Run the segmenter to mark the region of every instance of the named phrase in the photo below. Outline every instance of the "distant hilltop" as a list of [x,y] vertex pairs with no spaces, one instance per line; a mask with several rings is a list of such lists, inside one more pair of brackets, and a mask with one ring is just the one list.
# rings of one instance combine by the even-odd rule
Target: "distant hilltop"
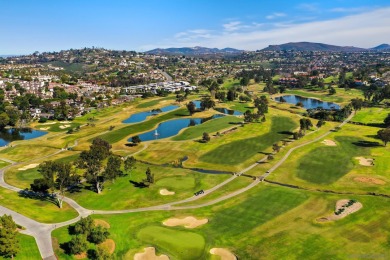
[[390,50],[390,45],[386,44],[382,44],[376,47],[368,49],[351,46],[339,46],[326,44],[322,43],[302,42],[291,42],[287,43],[278,45],[270,45],[266,48],[265,48],[260,51],[323,51],[346,52],[356,52],[367,51],[371,50],[378,51]]
[[237,54],[242,52],[244,51],[232,48],[225,48],[221,49],[215,48],[209,48],[197,46],[196,47],[192,47],[170,48],[159,48],[144,52],[149,54],[176,55],[198,55],[217,54]]

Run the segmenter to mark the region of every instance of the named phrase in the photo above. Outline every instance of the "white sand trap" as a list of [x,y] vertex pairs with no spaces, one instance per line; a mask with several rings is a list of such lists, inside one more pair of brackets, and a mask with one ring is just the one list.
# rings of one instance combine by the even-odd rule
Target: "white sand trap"
[[198,219],[194,217],[190,216],[182,219],[175,218],[171,218],[163,222],[164,225],[167,226],[171,226],[169,227],[182,225],[186,228],[195,228],[202,225],[206,224],[208,221],[208,219]]
[[68,124],[72,122],[69,121],[63,121],[59,123],[63,124]]
[[[363,207],[362,203],[358,202],[355,202],[355,203],[347,207],[344,207],[344,211],[338,215],[337,216],[334,212],[332,215],[326,217],[322,217],[317,219],[318,222],[324,222],[335,221],[343,218],[350,214],[354,213],[361,209]],[[347,204],[350,200],[348,199],[337,200],[335,211],[337,211]]]
[[153,247],[146,247],[148,248],[144,248],[144,252],[140,253],[136,253],[134,256],[134,260],[169,260],[169,257],[165,255],[161,255],[157,256],[155,252],[155,248]]
[[71,126],[69,125],[62,125],[58,127],[61,129],[69,128]]
[[367,183],[371,184],[382,185],[386,184],[386,182],[382,180],[370,177],[355,177],[354,180],[358,182]]
[[213,248],[209,250],[211,254],[220,256],[221,260],[237,260],[237,258],[233,253],[228,250],[224,248]]
[[30,164],[20,168],[17,169],[20,171],[24,171],[30,169],[36,168],[39,164],[35,163],[36,164]]
[[365,166],[372,166],[374,165],[373,160],[373,159],[361,157],[355,157],[355,159],[359,160],[359,164]]
[[47,130],[51,127],[41,127],[40,130]]
[[327,146],[337,146],[337,145],[334,141],[325,139],[325,141],[324,139],[321,143],[325,144]]
[[46,123],[41,124],[43,125],[52,125],[58,123],[56,122],[48,122]]
[[162,189],[159,191],[160,195],[167,196],[176,194],[175,193],[175,192],[167,190],[168,189]]

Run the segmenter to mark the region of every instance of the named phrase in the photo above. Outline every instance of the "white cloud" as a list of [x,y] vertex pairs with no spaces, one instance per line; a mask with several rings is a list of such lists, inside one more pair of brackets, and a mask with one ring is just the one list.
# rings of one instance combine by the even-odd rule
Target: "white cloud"
[[318,4],[314,3],[302,3],[297,6],[298,9],[312,12],[320,10],[319,9]]
[[269,20],[277,18],[286,16],[286,14],[284,13],[274,13],[265,17],[267,18],[265,19],[269,19]]
[[345,46],[368,47],[372,47],[381,43],[388,43],[390,30],[389,26],[390,22],[390,7],[388,7],[362,13],[351,15],[340,18],[323,21],[289,22],[274,24],[244,24],[241,22],[231,22],[223,25],[223,30],[219,32],[200,29],[196,30],[192,30],[176,35],[182,37],[179,41],[177,37],[173,39],[162,42],[158,47],[164,46],[177,47],[182,46],[184,42],[188,46],[200,46],[224,48],[225,47],[230,47],[248,50],[254,50],[261,49],[271,44],[280,44],[288,42],[306,41],[319,42]]

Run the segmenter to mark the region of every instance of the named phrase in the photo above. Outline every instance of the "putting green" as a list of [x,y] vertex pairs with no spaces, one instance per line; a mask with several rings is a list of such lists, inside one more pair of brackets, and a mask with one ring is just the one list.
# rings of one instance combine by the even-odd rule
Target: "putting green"
[[176,258],[181,259],[201,259],[204,253],[205,243],[205,239],[201,235],[191,232],[178,230],[155,226],[149,226],[142,229],[138,232],[137,237],[145,243],[147,244],[151,244],[159,249],[174,259]]

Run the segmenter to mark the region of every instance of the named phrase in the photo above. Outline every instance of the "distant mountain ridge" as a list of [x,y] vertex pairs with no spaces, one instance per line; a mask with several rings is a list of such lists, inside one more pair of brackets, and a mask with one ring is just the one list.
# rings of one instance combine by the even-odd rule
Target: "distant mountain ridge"
[[192,47],[170,48],[159,48],[144,52],[148,54],[152,54],[175,55],[197,55],[216,54],[237,54],[242,52],[244,51],[232,48],[225,48],[221,49],[215,48],[210,48],[197,46],[196,47]]
[[292,51],[290,50],[297,51],[325,51],[346,52],[353,52],[366,51],[369,49],[360,48],[352,46],[339,46],[326,44],[322,43],[304,42],[289,42],[291,43],[287,43],[278,45],[270,45],[267,47],[261,50],[262,51]]
[[388,44],[382,44],[380,45],[379,45],[375,47],[371,48],[371,50],[381,51],[388,50],[386,51],[390,50],[390,45]]

